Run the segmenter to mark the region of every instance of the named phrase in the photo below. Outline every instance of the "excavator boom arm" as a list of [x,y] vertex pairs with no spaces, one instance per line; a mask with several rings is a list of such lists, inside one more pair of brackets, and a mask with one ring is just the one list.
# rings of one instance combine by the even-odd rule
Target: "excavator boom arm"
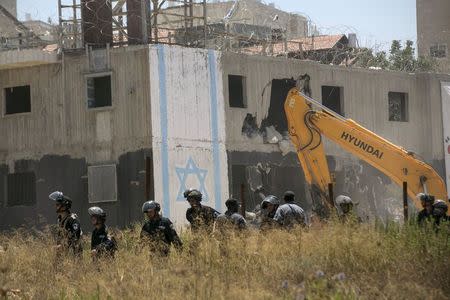
[[418,193],[423,192],[431,194],[440,199],[448,199],[444,181],[431,166],[416,158],[413,154],[381,137],[361,126],[351,119],[346,119],[328,110],[313,110],[311,104],[313,100],[302,94],[294,87],[288,94],[285,104],[285,108],[291,139],[297,150],[300,162],[305,172],[305,177],[309,184],[317,184],[325,193],[327,186],[331,181],[324,150],[321,140],[322,135],[333,141],[344,149],[381,171],[400,186],[407,181],[408,195],[418,209],[421,209],[421,204],[416,197]]

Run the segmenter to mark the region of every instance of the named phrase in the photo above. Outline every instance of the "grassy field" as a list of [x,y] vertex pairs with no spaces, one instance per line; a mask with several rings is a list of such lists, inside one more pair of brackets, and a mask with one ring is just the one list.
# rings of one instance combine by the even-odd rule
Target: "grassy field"
[[187,231],[181,233],[185,248],[180,253],[174,252],[167,258],[153,257],[138,245],[139,226],[116,234],[120,249],[115,259],[93,264],[86,250],[82,262],[74,262],[67,258],[56,261],[49,233],[26,234],[20,230],[13,234],[0,236],[0,292],[0,297],[35,299],[137,299],[141,298],[154,299],[446,299],[450,293],[450,240],[446,231],[436,235],[431,231],[419,230],[413,226],[401,228],[393,225],[379,230],[373,225],[343,225],[336,221],[307,230],[258,232],[251,231],[241,235],[222,236],[218,235],[193,236]]

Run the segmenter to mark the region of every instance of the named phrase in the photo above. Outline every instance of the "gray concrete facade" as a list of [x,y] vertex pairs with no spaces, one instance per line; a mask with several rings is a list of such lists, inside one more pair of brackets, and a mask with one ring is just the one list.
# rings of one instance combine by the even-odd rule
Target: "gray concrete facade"
[[[0,229],[23,224],[41,226],[54,220],[53,205],[46,199],[50,192],[61,189],[74,199],[74,211],[79,212],[83,223],[88,224],[87,208],[91,206],[88,180],[89,166],[116,165],[117,201],[101,203],[110,213],[109,224],[123,227],[141,218],[140,205],[147,197],[152,198],[156,187],[153,183],[153,165],[160,165],[160,158],[154,154],[152,128],[152,110],[160,111],[161,107],[153,107],[152,91],[158,93],[160,82],[150,82],[150,73],[157,73],[158,66],[151,64],[149,46],[131,46],[112,50],[105,56],[90,61],[85,51],[74,53],[64,53],[58,62],[32,66],[10,65],[4,69],[0,68]],[[224,99],[224,117],[218,116],[224,122],[227,165],[222,171],[228,174],[228,195],[241,197],[241,183],[250,210],[260,201],[254,190],[261,185],[266,192],[280,195],[287,189],[296,191],[301,204],[308,209],[313,205],[307,199],[304,178],[292,146],[286,150],[265,141],[266,128],[272,126],[283,134],[284,113],[282,109],[286,92],[298,75],[308,73],[311,77],[312,97],[322,100],[322,85],[341,87],[343,114],[378,134],[418,154],[444,174],[444,161],[440,85],[440,81],[450,81],[450,76],[435,74],[411,74],[338,67],[291,59],[244,55],[217,52],[218,64],[216,77],[223,81],[223,89],[218,89],[218,99]],[[360,210],[362,215],[394,215],[396,206],[383,204],[385,199],[399,200],[398,190],[379,172],[341,150],[336,146],[326,142],[330,170],[336,175],[336,194],[345,191],[361,201]],[[36,202],[32,206],[8,205],[8,175],[27,172],[35,175]],[[87,78],[92,76],[111,76],[111,106],[100,108],[88,108]],[[5,114],[7,88],[30,85],[31,111],[17,114]],[[407,92],[407,122],[389,122],[388,92]],[[244,76],[245,104],[243,108],[229,107],[229,75]],[[204,62],[206,57],[201,53],[192,56],[189,48],[178,48],[166,55],[168,72],[172,65],[180,65],[177,55],[186,60],[195,57]],[[188,86],[189,78],[180,77],[187,82],[167,81],[167,89],[176,90],[181,86]],[[187,127],[195,118],[190,115],[186,117]],[[193,149],[197,142],[193,140],[188,143]],[[197,72],[208,72],[208,68],[203,67]],[[181,150],[174,149],[177,155]]]
[[[54,221],[53,205],[48,199],[49,191],[62,190],[74,200],[73,208],[82,218],[83,224],[88,224],[87,207],[96,205],[88,202],[88,166],[115,165],[117,181],[117,201],[101,204],[108,210],[110,223],[114,225],[126,226],[141,216],[139,208],[145,197],[145,185],[146,159],[151,157],[151,131],[149,91],[148,47],[130,47],[113,50],[110,54],[106,70],[92,71],[85,52],[65,54],[59,62],[30,67],[20,67],[22,63],[0,71],[1,110],[0,129],[0,197],[1,201],[0,216],[0,229],[25,223],[31,226],[38,226]],[[36,181],[36,204],[31,206],[22,205],[9,207],[7,203],[7,174],[19,173],[34,172]],[[87,97],[87,76],[111,75],[112,106],[100,108],[88,108]],[[5,115],[5,98],[6,88],[30,85],[31,103],[31,111],[17,114]]]
[[450,73],[450,1],[446,0],[416,0],[417,14],[417,36],[418,52],[420,56],[430,57],[433,46],[438,46],[445,50],[446,52],[445,56],[437,58],[441,72]]
[[[246,108],[238,108],[227,106],[226,119],[227,136],[226,145],[229,156],[229,170],[235,169],[237,174],[229,173],[232,192],[236,195],[238,180],[253,182],[248,193],[252,195],[251,189],[263,184],[268,193],[280,194],[279,181],[292,182],[293,173],[277,170],[285,167],[296,168],[300,172],[297,160],[292,158],[293,151],[283,156],[279,146],[264,141],[265,127],[273,125],[282,133],[284,125],[279,116],[284,117],[283,103],[287,92],[299,75],[307,73],[311,78],[312,97],[319,101],[323,99],[322,86],[335,86],[341,88],[343,115],[354,120],[375,133],[413,152],[430,164],[445,178],[441,105],[440,82],[449,80],[450,76],[434,74],[413,74],[385,71],[379,71],[323,65],[313,62],[225,53],[222,59],[224,68],[223,72],[225,99],[229,99],[228,74],[245,76],[247,103]],[[328,163],[331,171],[336,177],[336,194],[346,192],[360,203],[359,208],[361,216],[391,216],[401,214],[401,190],[377,170],[342,150],[337,146],[325,141]],[[407,122],[399,122],[389,121],[389,112],[388,97],[389,92],[407,93]],[[253,116],[255,135],[243,134],[243,128],[249,116]],[[263,153],[267,154],[266,159],[256,162],[250,159],[246,162],[238,159],[239,156],[254,157]],[[290,188],[299,192],[306,190],[302,182]],[[303,194],[300,198],[308,209],[309,204]],[[275,85],[279,92],[274,92]],[[234,174],[238,179],[233,179]]]

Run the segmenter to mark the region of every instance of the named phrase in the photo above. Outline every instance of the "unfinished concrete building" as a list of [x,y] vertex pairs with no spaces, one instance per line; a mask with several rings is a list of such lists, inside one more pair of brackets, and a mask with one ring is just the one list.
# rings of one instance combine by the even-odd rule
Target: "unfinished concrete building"
[[449,50],[450,44],[450,2],[446,0],[416,0],[417,14],[417,34],[418,54],[422,56],[435,58],[438,61],[441,72],[450,73],[450,54]]
[[[87,223],[87,207],[97,203],[108,210],[111,224],[124,226],[140,218],[140,205],[147,199],[156,199],[163,204],[164,213],[183,225],[186,206],[182,193],[186,187],[200,188],[205,195],[205,203],[222,211],[224,202],[229,195],[241,197],[241,184],[250,210],[261,200],[253,193],[260,184],[267,193],[281,194],[286,188],[296,191],[303,207],[310,208],[310,203],[305,202],[305,183],[293,148],[285,149],[279,145],[286,136],[286,123],[282,107],[286,93],[295,83],[297,74],[308,73],[311,77],[313,96],[341,114],[354,119],[373,131],[418,154],[434,166],[444,176],[443,120],[440,82],[450,82],[449,76],[428,74],[411,74],[351,69],[289,59],[242,55],[174,46],[138,46],[97,51],[109,51],[102,65],[94,53],[66,54],[60,60],[22,68],[26,60],[0,69],[0,87],[2,91],[2,117],[0,121],[0,161],[2,206],[0,218],[2,228],[20,223],[37,224],[53,220],[53,207],[47,197],[52,190],[62,190],[74,198],[74,208]],[[395,208],[401,206],[400,195],[382,174],[332,145],[327,145],[330,169],[336,174],[336,191],[346,192],[360,201],[360,214],[366,216],[383,215],[396,216]],[[392,93],[401,93],[405,100],[401,105],[400,119],[391,118],[389,104]],[[266,137],[274,130],[280,134],[278,140]]]
[[[8,1],[0,1],[0,50],[15,48],[24,48],[40,46],[44,46],[54,41],[53,35],[52,33],[52,38],[45,41],[39,37],[36,33],[22,22],[17,19],[16,13],[16,1]],[[37,27],[35,29],[39,31]],[[42,32],[39,32],[40,35]]]
[[[77,212],[83,224],[88,224],[87,208],[97,204],[108,211],[108,224],[124,227],[142,218],[140,207],[145,200],[154,199],[162,204],[163,214],[176,221],[177,225],[185,224],[185,212],[188,205],[183,196],[184,189],[193,187],[203,191],[205,204],[223,212],[225,200],[230,196],[245,198],[248,211],[261,201],[257,192],[261,186],[265,193],[280,195],[287,189],[295,191],[301,205],[310,211],[313,204],[308,200],[304,178],[294,149],[287,139],[287,126],[282,105],[287,93],[299,75],[307,73],[311,78],[312,96],[337,113],[355,120],[376,133],[418,154],[449,180],[450,155],[444,149],[450,141],[450,126],[446,126],[450,108],[450,76],[438,74],[411,74],[331,66],[284,57],[269,57],[170,45],[131,45],[125,35],[121,42],[127,42],[127,47],[122,47],[108,36],[96,37],[87,32],[77,41],[73,32],[68,31],[69,37],[60,49],[9,51],[0,51],[0,193],[0,229],[25,224],[29,226],[42,226],[54,220],[54,206],[48,199],[49,193],[59,189],[74,199],[73,210]],[[402,218],[401,190],[381,173],[325,140],[329,166],[336,179],[336,193],[346,192],[359,202],[358,212],[362,218]],[[85,26],[72,17],[72,29]],[[79,40],[87,43],[81,48],[77,48]],[[105,21],[92,18],[91,24]]]

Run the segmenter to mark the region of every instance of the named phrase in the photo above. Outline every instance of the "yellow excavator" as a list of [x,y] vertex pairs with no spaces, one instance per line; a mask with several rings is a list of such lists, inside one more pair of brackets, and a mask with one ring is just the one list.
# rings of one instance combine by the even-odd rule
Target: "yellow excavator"
[[400,186],[404,186],[408,196],[414,203],[418,210],[422,209],[421,203],[417,198],[417,194],[422,193],[434,195],[436,199],[448,200],[448,195],[444,181],[432,167],[419,159],[415,155],[379,136],[350,119],[345,118],[324,106],[320,103],[300,92],[298,87],[290,90],[284,103],[284,107],[288,123],[289,134],[292,142],[296,148],[297,154],[307,182],[313,190],[319,191],[322,203],[332,203],[328,194],[329,186],[332,181],[322,141],[322,135],[357,157],[379,170]]

